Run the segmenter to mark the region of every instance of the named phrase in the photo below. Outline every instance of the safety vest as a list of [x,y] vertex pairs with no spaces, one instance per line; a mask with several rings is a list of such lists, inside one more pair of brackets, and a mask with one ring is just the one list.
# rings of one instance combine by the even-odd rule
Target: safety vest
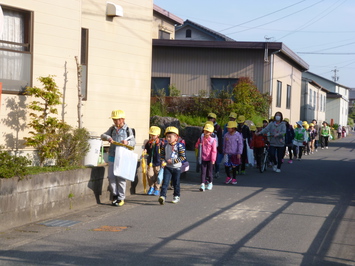
[[322,127],[321,130],[321,135],[324,136],[329,136],[329,128],[327,125],[326,127]]
[[295,137],[294,139],[298,141],[303,141],[304,139],[304,135],[305,129],[303,128],[297,128],[293,131],[295,132]]

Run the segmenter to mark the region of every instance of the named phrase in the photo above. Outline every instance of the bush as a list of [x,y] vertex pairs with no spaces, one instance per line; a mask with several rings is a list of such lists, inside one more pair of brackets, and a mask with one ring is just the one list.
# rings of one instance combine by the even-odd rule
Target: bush
[[9,178],[17,176],[18,177],[22,178],[27,175],[28,175],[28,167],[32,162],[27,157],[23,156],[18,156],[10,155],[9,152],[5,151],[0,151],[0,178]]

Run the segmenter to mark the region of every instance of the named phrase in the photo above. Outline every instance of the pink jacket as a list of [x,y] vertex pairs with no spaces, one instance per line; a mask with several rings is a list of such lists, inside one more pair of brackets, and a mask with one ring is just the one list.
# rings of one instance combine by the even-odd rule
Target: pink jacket
[[216,161],[217,153],[217,145],[216,138],[209,136],[207,139],[203,137],[200,137],[197,142],[195,146],[196,149],[198,149],[202,138],[202,160],[205,161],[209,161],[214,162]]

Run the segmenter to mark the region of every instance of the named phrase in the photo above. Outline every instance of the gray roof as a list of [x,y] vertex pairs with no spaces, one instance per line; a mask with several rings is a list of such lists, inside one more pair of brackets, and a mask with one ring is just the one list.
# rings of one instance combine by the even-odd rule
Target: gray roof
[[176,27],[175,31],[177,32],[178,31],[188,26],[192,27],[201,31],[207,34],[216,38],[216,41],[232,41],[234,42],[235,40],[225,35],[213,30],[194,22],[190,20],[186,20],[182,25]]

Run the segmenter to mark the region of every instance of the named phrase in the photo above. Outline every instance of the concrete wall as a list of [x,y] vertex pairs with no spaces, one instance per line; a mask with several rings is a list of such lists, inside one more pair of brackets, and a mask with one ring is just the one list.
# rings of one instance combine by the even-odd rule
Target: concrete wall
[[[110,203],[110,193],[108,189],[107,166],[88,168],[70,171],[46,173],[33,176],[20,180],[18,178],[4,179],[0,179],[0,231],[19,226],[29,223],[51,218],[56,215],[74,211],[77,209],[101,203]],[[143,191],[142,185],[137,181],[133,183],[128,181],[126,195],[134,194],[138,191]]]

